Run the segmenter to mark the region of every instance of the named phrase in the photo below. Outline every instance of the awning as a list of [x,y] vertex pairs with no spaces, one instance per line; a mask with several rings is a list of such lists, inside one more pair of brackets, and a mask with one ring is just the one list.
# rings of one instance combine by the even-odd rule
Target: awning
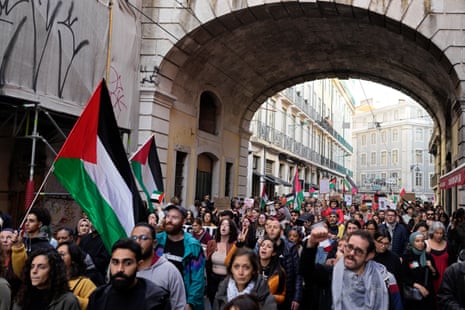
[[440,178],[440,189],[447,189],[461,185],[465,185],[465,163],[450,171],[441,177]]
[[275,185],[279,185],[281,184],[274,176],[267,174],[268,175],[264,175],[256,171],[254,171],[253,174],[259,176],[259,177],[264,179],[265,181]]
[[271,182],[276,184],[278,185],[282,185],[288,187],[292,187],[292,184],[284,180],[274,176],[270,174],[266,174],[265,177],[266,180],[267,178],[272,180]]

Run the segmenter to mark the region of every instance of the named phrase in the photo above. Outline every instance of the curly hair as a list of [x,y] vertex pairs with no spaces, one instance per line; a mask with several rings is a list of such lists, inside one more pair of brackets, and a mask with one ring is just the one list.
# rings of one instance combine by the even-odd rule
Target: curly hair
[[37,307],[37,299],[31,296],[36,296],[39,294],[33,294],[36,288],[32,286],[31,279],[31,265],[33,260],[37,257],[42,255],[46,257],[49,265],[48,282],[48,289],[43,290],[43,294],[40,294],[43,299],[42,301],[47,305],[52,301],[65,293],[70,291],[69,288],[66,276],[65,266],[63,260],[56,250],[52,248],[38,248],[37,250],[33,251],[26,261],[25,265],[22,272],[22,277],[23,283],[16,298],[16,303],[21,306],[23,310],[34,309]]
[[80,276],[84,275],[87,267],[85,263],[85,257],[84,253],[78,245],[73,242],[63,242],[57,247],[57,251],[60,247],[66,246],[68,250],[68,252],[71,258],[71,269],[69,274],[70,278],[71,279],[75,279],[79,277]]
[[51,221],[51,216],[49,210],[45,208],[35,206],[30,209],[29,214],[33,214],[36,216],[38,221],[42,223],[42,225],[47,226],[49,226]]

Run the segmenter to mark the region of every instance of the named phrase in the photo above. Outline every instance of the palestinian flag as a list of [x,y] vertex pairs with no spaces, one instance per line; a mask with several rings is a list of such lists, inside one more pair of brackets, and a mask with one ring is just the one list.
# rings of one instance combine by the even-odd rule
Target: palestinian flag
[[266,206],[267,200],[268,202],[268,197],[266,191],[266,184],[264,184],[263,187],[261,195],[260,207],[262,211],[264,211]]
[[87,215],[95,228],[99,233],[106,248],[109,252],[114,242],[121,238],[129,235],[136,222],[146,220],[144,207],[137,188],[120,136],[109,94],[104,80],[102,80],[91,97],[80,117],[77,121],[56,158],[54,162],[54,174],[61,183],[70,193]]
[[154,209],[152,201],[162,202],[164,197],[163,180],[160,161],[158,155],[155,139],[154,135],[151,135],[138,151],[136,151],[130,159],[132,169],[140,186],[146,195],[150,214],[154,212]]
[[336,186],[336,178],[331,178],[329,184],[330,189],[331,189],[335,190]]
[[294,204],[294,210],[299,211],[301,210],[302,204],[302,203],[304,199],[303,191],[302,190],[301,185],[298,174],[298,169],[296,169],[296,171],[293,183]]

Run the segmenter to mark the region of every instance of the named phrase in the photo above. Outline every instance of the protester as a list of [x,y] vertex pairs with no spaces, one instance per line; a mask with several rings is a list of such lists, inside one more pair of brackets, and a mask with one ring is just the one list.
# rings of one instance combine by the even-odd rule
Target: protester
[[[19,266],[18,265],[14,266],[13,264],[12,253],[13,239],[15,236],[13,229],[9,228],[4,228],[0,233],[1,252],[2,254],[0,258],[3,262],[3,273],[0,273],[0,276],[2,276],[8,281],[11,291],[11,300],[14,300],[17,292],[21,284],[20,276],[24,263]],[[24,249],[24,244],[21,243],[22,248]],[[24,260],[25,262],[26,256],[24,253]]]
[[465,261],[458,261],[447,268],[443,276],[443,280],[442,282],[437,296],[439,305],[441,310],[454,310],[465,309]]
[[162,288],[145,279],[136,277],[138,266],[142,259],[142,251],[140,245],[132,239],[121,239],[112,246],[110,265],[110,283],[96,289],[89,298],[88,310],[100,310],[104,309],[113,310],[123,310],[132,309],[143,310],[147,309],[154,310],[164,310],[169,308],[168,292]]
[[427,245],[426,252],[431,254],[431,256],[434,261],[437,270],[438,276],[434,281],[434,292],[437,294],[441,285],[443,276],[446,269],[449,265],[453,263],[451,259],[453,255],[449,255],[448,243],[445,239],[445,228],[443,224],[438,221],[434,221],[431,225],[428,232],[429,238],[427,241]]
[[406,250],[409,239],[409,234],[405,226],[398,223],[396,219],[397,215],[397,211],[392,209],[386,210],[385,223],[380,225],[379,228],[387,229],[391,236],[391,246],[390,250],[394,253],[400,257],[402,257]]
[[34,310],[38,309],[59,310],[67,309],[68,310],[80,310],[79,303],[75,296],[69,291],[64,262],[55,249],[46,247],[40,247],[30,253],[25,265],[23,272],[24,281],[21,288],[16,297],[13,310]]
[[23,239],[28,256],[31,252],[39,248],[53,248],[53,246],[49,243],[49,239],[47,233],[40,230],[45,226],[50,225],[51,217],[49,212],[47,209],[39,207],[32,207],[26,217],[25,226],[24,224],[25,233]]
[[57,248],[57,252],[62,258],[64,262],[66,270],[66,274],[71,292],[75,295],[79,302],[81,310],[87,309],[90,294],[96,289],[96,285],[87,277],[84,275],[87,267],[84,260],[85,255],[79,247],[79,246],[74,243],[66,241],[60,244]]
[[194,238],[191,234],[183,231],[183,226],[186,215],[186,211],[183,207],[173,204],[169,204],[165,209],[166,214],[165,221],[165,231],[157,234],[157,243],[156,252],[158,256],[164,256],[175,265],[183,277],[186,294],[187,310],[204,310],[204,297],[205,281],[204,277],[205,269],[205,256],[200,242]]
[[318,282],[318,285],[326,286],[331,285],[332,301],[332,309],[338,310],[345,309],[393,309],[402,309],[400,296],[394,276],[388,272],[384,266],[371,260],[375,254],[375,245],[373,239],[370,234],[365,231],[360,230],[352,232],[349,236],[344,251],[344,257],[337,262],[333,269],[331,266],[315,264],[316,250],[319,242],[328,238],[328,232],[326,228],[322,227],[318,227],[313,229],[303,251],[300,263],[300,267],[304,276],[305,282],[310,281]]
[[[274,218],[270,218],[266,226],[266,232],[265,237],[268,237],[277,243],[278,249],[278,256],[280,259],[280,265],[284,268],[286,275],[286,298],[284,303],[280,305],[280,309],[286,309],[297,310],[302,300],[302,278],[299,269],[299,256],[297,252],[296,246],[282,235],[282,228],[278,220]],[[258,251],[258,241],[257,243],[257,253]]]
[[401,261],[400,257],[391,251],[389,249],[391,241],[391,237],[389,233],[386,229],[380,229],[375,232],[374,236],[375,244],[375,249],[376,253],[373,260],[385,266],[389,272],[395,276],[397,283],[400,283],[402,271]]
[[110,260],[110,257],[97,230],[92,230],[90,233],[82,235],[80,241],[79,246],[85,253],[89,254],[97,270],[104,279],[107,272],[108,265]]
[[9,282],[3,276],[5,273],[5,265],[3,260],[4,258],[3,252],[3,248],[1,246],[0,249],[0,310],[9,310],[11,306],[11,299],[12,295]]
[[207,245],[206,256],[206,263],[207,281],[206,294],[209,299],[212,305],[217,291],[219,283],[227,276],[227,267],[225,264],[225,260],[233,247],[238,237],[237,227],[232,219],[222,219],[219,224],[214,240],[210,240]]
[[169,294],[171,310],[184,310],[186,303],[186,295],[182,276],[174,265],[165,258],[157,255],[154,250],[157,242],[156,239],[156,232],[154,227],[147,223],[137,223],[132,231],[130,238],[138,242],[141,247],[142,253],[142,262],[139,264],[138,269],[137,276],[151,281],[156,285],[166,290]]
[[231,300],[223,306],[222,310],[263,310],[262,306],[261,306],[259,301],[256,296],[248,294],[244,294],[236,297]]
[[82,238],[82,237],[91,233],[91,225],[90,221],[86,218],[82,218],[78,221],[76,231],[76,242],[79,246]]
[[278,251],[278,247],[276,243],[269,238],[265,238],[261,243],[259,249],[259,259],[261,270],[261,274],[263,278],[268,284],[270,292],[275,298],[275,300],[278,305],[283,303],[285,300],[286,291],[286,287],[285,282],[286,282],[284,269],[281,266],[279,262]]
[[71,228],[65,227],[61,227],[56,230],[56,238],[58,245],[65,242],[73,242],[74,240],[74,236],[73,231]]
[[420,300],[416,300],[405,298],[404,302],[406,309],[427,309],[435,310],[436,306],[433,280],[439,277],[434,261],[429,253],[426,253],[426,247],[424,235],[420,232],[413,232],[409,238],[409,245],[410,247],[406,253],[402,258],[402,275],[404,288],[412,287],[419,290],[423,298]]
[[212,237],[208,231],[202,227],[202,220],[199,218],[194,218],[192,225],[192,236],[199,241],[204,248],[206,248],[207,244],[211,239],[212,241]]
[[245,247],[236,249],[227,268],[228,272],[228,276],[220,283],[213,306],[213,310],[218,310],[223,309],[223,306],[239,295],[250,294],[255,295],[264,309],[270,310],[277,309],[277,307],[274,296],[270,292],[267,282],[263,279],[259,272],[260,268],[257,256],[253,250]]

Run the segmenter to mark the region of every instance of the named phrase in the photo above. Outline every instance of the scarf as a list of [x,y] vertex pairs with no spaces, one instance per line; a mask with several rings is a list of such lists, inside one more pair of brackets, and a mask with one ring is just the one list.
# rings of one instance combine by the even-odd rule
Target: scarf
[[250,294],[255,285],[255,281],[250,281],[246,288],[243,291],[239,292],[237,288],[236,284],[233,278],[231,276],[228,281],[227,290],[227,300],[229,301],[236,297],[240,295],[249,294]]
[[422,267],[426,266],[426,247],[421,251],[415,248],[414,245],[415,238],[420,235],[424,235],[420,232],[415,232],[411,234],[409,238],[409,243],[414,254],[419,256],[419,262]]
[[[364,273],[360,276],[366,290],[364,295],[364,299],[362,303],[358,300],[358,304],[354,304],[357,301],[347,296],[351,296],[351,285],[343,282],[344,274],[356,275],[352,272],[344,267],[344,259],[340,259],[336,264],[334,268],[332,280],[332,288],[333,310],[339,310],[343,309],[343,304],[342,299],[344,299],[344,305],[348,305],[349,309],[365,309],[376,310],[380,309],[385,310],[389,309],[389,296],[385,280],[386,268],[382,265],[370,260],[366,263]],[[363,304],[363,308],[358,305]]]

